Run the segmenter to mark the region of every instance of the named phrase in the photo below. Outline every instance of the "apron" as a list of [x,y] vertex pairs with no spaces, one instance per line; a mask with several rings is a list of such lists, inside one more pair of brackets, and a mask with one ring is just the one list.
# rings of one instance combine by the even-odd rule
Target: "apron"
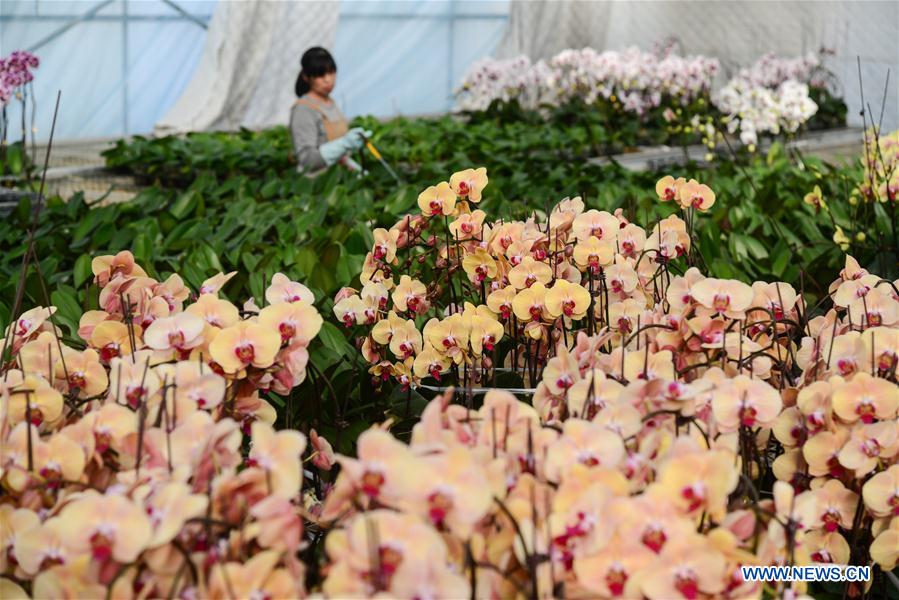
[[348,131],[348,125],[346,120],[329,120],[324,111],[319,104],[311,101],[305,98],[299,98],[296,103],[307,107],[315,111],[322,116],[325,133],[328,141],[332,141],[345,135]]

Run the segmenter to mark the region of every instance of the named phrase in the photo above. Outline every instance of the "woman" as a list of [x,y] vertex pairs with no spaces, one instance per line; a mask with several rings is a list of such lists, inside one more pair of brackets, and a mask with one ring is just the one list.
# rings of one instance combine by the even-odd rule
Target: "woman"
[[313,47],[304,53],[301,60],[301,69],[296,82],[295,89],[298,99],[291,111],[290,123],[293,145],[299,170],[307,172],[317,171],[338,162],[355,171],[361,170],[359,165],[349,157],[350,152],[360,149],[371,133],[359,128],[348,129],[346,120],[330,96],[335,84],[337,66],[331,54],[325,48]]

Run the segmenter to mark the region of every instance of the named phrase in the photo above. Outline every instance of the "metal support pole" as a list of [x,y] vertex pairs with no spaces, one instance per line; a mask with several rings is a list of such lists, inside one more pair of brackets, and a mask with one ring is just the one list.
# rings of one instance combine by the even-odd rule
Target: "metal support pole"
[[67,31],[82,22],[90,19],[107,6],[111,4],[115,0],[104,0],[96,5],[84,14],[70,21],[28,48],[28,51],[33,53],[48,43],[56,39],[62,35]]
[[128,80],[129,74],[128,70],[129,56],[129,43],[128,0],[122,0],[122,12],[123,16],[122,27],[122,55],[121,65],[122,75],[122,117],[123,121],[122,136],[127,135],[129,128],[129,89]]
[[449,7],[449,35],[448,52],[447,75],[447,101],[450,102],[453,94],[454,79],[453,70],[454,72],[455,30],[456,0],[450,0]]
[[207,30],[208,26],[204,21],[190,13],[172,0],[163,0],[161,1],[185,18],[196,24],[202,28]]

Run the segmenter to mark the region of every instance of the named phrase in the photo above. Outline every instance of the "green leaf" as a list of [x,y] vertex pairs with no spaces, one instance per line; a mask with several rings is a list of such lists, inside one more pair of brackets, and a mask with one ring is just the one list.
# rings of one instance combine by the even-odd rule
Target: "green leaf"
[[75,243],[87,238],[90,233],[97,225],[101,215],[99,211],[88,212],[87,216],[79,222],[72,235],[72,242]]
[[388,214],[395,215],[399,215],[404,213],[411,209],[414,204],[415,200],[412,189],[409,187],[405,187],[398,190],[387,204],[385,210]]
[[281,183],[278,179],[272,179],[264,184],[260,190],[260,194],[263,198],[268,199],[274,197],[278,193]]
[[313,287],[323,290],[331,290],[335,288],[336,282],[335,274],[333,268],[327,266],[322,263],[317,263],[308,279],[308,284]]
[[193,263],[188,261],[186,261],[181,265],[179,270],[180,274],[188,285],[195,290],[199,289],[203,281],[208,277],[208,271],[201,269]]
[[768,257],[768,252],[764,245],[756,238],[746,235],[742,235],[741,238],[744,243],[753,257],[760,260]]
[[322,345],[314,344],[310,353],[310,360],[320,371],[324,371],[343,361],[343,354],[335,351]]
[[428,402],[417,390],[408,389],[404,391],[401,386],[397,385],[393,389],[388,401],[390,413],[400,418],[405,418],[407,415],[413,418],[418,418],[427,406]]
[[342,286],[347,286],[361,273],[365,258],[363,255],[351,255],[343,252],[338,260],[335,271],[337,283]]
[[62,288],[51,292],[50,298],[53,305],[57,308],[56,319],[68,327],[69,333],[73,335],[77,332],[82,310],[76,298],[75,292],[70,287],[68,291]]
[[248,274],[254,273],[258,264],[261,259],[261,256],[247,252],[241,255],[241,261]]
[[134,239],[132,247],[132,251],[136,260],[140,264],[148,264],[152,262],[154,246],[153,242],[145,232],[140,232]]
[[325,321],[317,337],[321,340],[323,345],[329,349],[340,355],[345,355],[348,350],[353,352],[353,349],[347,342],[342,332],[332,323]]
[[198,193],[192,190],[180,195],[179,197],[169,210],[170,213],[177,219],[182,219],[194,211],[198,203]]
[[91,269],[92,257],[87,254],[82,254],[76,261],[73,270],[73,279],[75,287],[80,289],[84,283],[93,278],[92,267]]
[[775,141],[771,146],[768,151],[766,158],[766,163],[769,167],[780,161],[784,158],[784,149],[783,145],[779,141]]
[[791,258],[791,251],[785,242],[780,240],[773,250],[774,257],[775,257],[771,267],[771,271],[775,276],[782,277],[784,271]]

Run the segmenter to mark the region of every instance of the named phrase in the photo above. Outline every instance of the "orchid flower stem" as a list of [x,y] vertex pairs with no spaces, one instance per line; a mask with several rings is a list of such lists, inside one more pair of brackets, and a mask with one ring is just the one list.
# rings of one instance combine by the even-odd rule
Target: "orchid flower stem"
[[590,299],[590,305],[588,311],[588,335],[593,336],[596,330],[595,317],[595,299],[593,281],[593,271],[589,267],[587,271],[588,275],[588,280]]
[[526,337],[525,344],[525,364],[524,369],[522,375],[522,379],[524,379],[524,375],[530,376],[530,339]]
[[452,314],[459,311],[459,308],[452,280],[452,267],[451,254],[450,235],[447,215],[444,215],[444,229],[447,255],[446,257],[447,285],[449,289],[450,298],[453,306],[451,313]]
[[33,472],[34,468],[33,453],[32,427],[31,410],[31,391],[25,391],[25,417],[27,429],[27,466],[29,472]]

